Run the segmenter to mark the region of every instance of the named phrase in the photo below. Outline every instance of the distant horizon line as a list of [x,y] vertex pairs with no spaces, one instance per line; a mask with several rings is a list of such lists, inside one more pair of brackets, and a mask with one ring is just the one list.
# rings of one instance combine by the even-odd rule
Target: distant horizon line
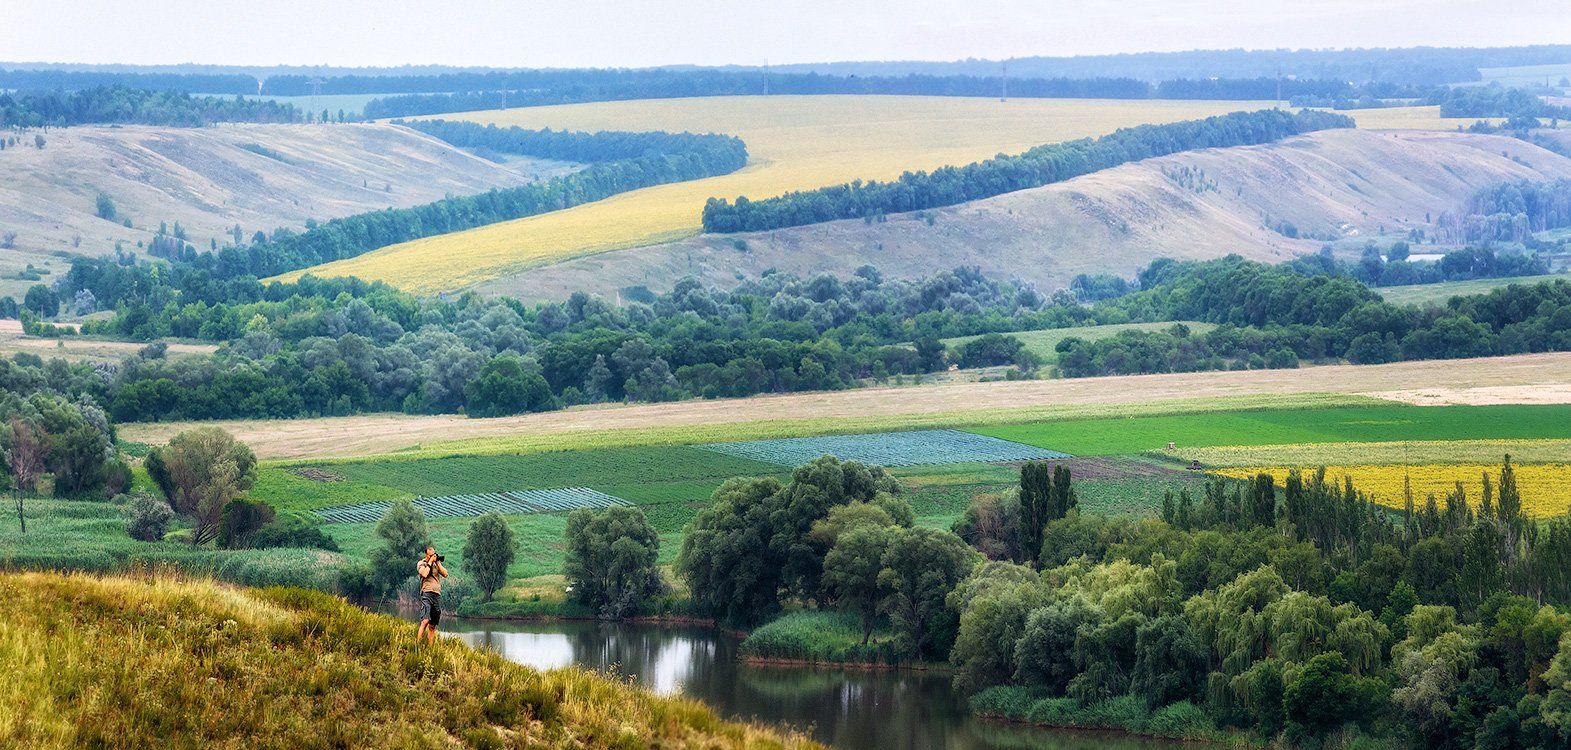
[[26,60],[0,61],[0,68],[13,70],[66,69],[155,69],[203,68],[239,71],[407,71],[423,69],[476,72],[550,71],[557,70],[737,70],[761,70],[767,68],[798,68],[812,66],[877,65],[945,65],[971,63],[998,63],[1039,60],[1090,60],[1109,58],[1227,53],[1253,54],[1264,53],[1291,53],[1399,52],[1425,50],[1482,51],[1547,49],[1561,47],[1571,51],[1571,42],[1545,42],[1531,44],[1464,46],[1435,44],[1402,46],[1294,47],[1253,48],[1241,47],[1132,51],[1069,55],[1019,55],[1001,58],[967,57],[944,59],[905,58],[901,59],[842,59],[747,63],[688,63],[678,62],[648,65],[474,65],[454,63],[422,62],[393,65],[354,65],[323,63],[288,63],[174,62],[142,63]]

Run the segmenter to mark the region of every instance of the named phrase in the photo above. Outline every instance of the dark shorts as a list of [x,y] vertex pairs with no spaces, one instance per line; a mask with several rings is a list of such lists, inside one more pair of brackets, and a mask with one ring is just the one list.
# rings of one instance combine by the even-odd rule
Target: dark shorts
[[441,616],[440,601],[440,594],[433,592],[421,592],[421,599],[425,612],[425,618],[433,626],[438,625]]

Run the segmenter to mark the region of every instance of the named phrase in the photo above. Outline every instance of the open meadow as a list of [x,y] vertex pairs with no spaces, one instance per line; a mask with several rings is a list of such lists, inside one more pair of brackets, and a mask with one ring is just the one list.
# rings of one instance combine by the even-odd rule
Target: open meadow
[[1487,293],[1491,290],[1515,284],[1532,284],[1546,281],[1571,279],[1567,274],[1549,274],[1533,276],[1509,277],[1426,284],[1384,287],[1375,289],[1383,299],[1393,304],[1429,306],[1443,306],[1452,296],[1467,296]]
[[964,164],[1045,144],[1102,135],[1122,127],[1178,121],[1271,106],[1267,103],[1228,101],[991,99],[948,97],[849,96],[771,96],[627,101],[475,112],[441,117],[507,126],[583,130],[653,130],[721,133],[741,137],[750,152],[749,166],[731,175],[638,190],[575,208],[391,246],[361,256],[308,269],[319,276],[351,275],[419,292],[457,289],[513,271],[589,254],[668,241],[699,233],[702,205],[712,197],[757,199],[856,180],[888,180],[908,171]]

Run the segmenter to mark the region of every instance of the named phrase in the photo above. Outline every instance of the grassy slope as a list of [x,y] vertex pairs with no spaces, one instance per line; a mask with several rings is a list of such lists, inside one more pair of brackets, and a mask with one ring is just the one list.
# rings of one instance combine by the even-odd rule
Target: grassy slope
[[[531,182],[536,174],[549,174],[558,169],[554,163],[498,165],[406,129],[377,124],[296,125],[226,125],[219,127],[84,126],[52,130],[43,149],[7,149],[0,161],[0,214],[17,234],[18,250],[110,255],[117,240],[134,252],[164,222],[182,224],[195,246],[206,250],[212,237],[229,243],[226,233],[238,224],[246,238],[258,230],[266,231],[394,206],[413,206],[453,194],[469,194]],[[95,198],[99,190],[109,195],[131,227],[97,218]]]
[[453,747],[817,747],[808,741],[722,721],[698,702],[657,697],[577,669],[539,672],[449,640],[436,647],[415,647],[411,626],[389,617],[369,614],[329,596],[292,589],[239,590],[204,581],[26,573],[0,578],[0,595],[10,606],[0,630],[0,662],[7,677],[0,685],[0,745],[11,747]]
[[[880,221],[846,220],[757,233],[703,235],[553,264],[480,285],[479,291],[535,299],[560,299],[580,290],[611,297],[619,288],[640,283],[661,292],[686,275],[723,288],[771,268],[805,276],[826,272],[846,275],[870,263],[889,275],[912,277],[970,264],[993,276],[1019,276],[1045,291],[1067,287],[1077,273],[1113,273],[1130,277],[1154,258],[1203,259],[1234,253],[1272,264],[1317,251],[1327,239],[1368,237],[1430,227],[1427,219],[1461,203],[1478,189],[1505,181],[1571,177],[1571,160],[1509,137],[1454,133],[1339,130],[1309,135],[1270,145],[1190,151],[1123,165],[1056,184],[928,211],[891,215]],[[1285,221],[1299,229],[1300,238],[1290,238],[1276,230]],[[1342,245],[1342,254],[1356,256],[1360,240]]]
[[16,522],[15,508],[7,497],[7,512],[0,524],[0,568],[54,568],[100,572],[122,571],[134,567],[172,565],[189,572],[214,574],[228,580],[255,585],[283,584],[324,588],[334,587],[339,568],[348,561],[346,556],[311,549],[225,550],[194,548],[179,542],[144,543],[130,538],[126,532],[126,519],[122,509],[108,503],[45,499],[25,500],[28,530],[24,535]]
[[1057,100],[1018,100],[1005,103],[983,98],[866,96],[778,96],[648,100],[538,107],[448,115],[444,118],[537,128],[717,132],[739,136],[748,144],[751,165],[732,175],[639,190],[582,207],[389,247],[363,256],[309,269],[318,275],[349,275],[385,281],[417,292],[451,289],[496,277],[506,272],[603,251],[647,245],[698,233],[701,208],[708,197],[745,195],[755,199],[859,179],[892,179],[907,171],[975,161],[1048,143],[1104,134],[1120,127],[1191,119],[1269,105],[1253,102]]
[[1545,275],[1472,280],[1431,284],[1384,287],[1375,290],[1387,301],[1394,304],[1444,306],[1451,297],[1482,294],[1498,288],[1514,284],[1529,284],[1569,277],[1565,274],[1549,274]]
[[[1006,335],[1021,341],[1027,350],[1041,357],[1044,363],[1052,364],[1057,362],[1056,344],[1067,338],[1074,337],[1090,340],[1097,340],[1112,337],[1124,331],[1165,331],[1178,323],[1172,322],[1140,323],[1087,326],[1015,332]],[[943,339],[942,343],[952,351],[981,336],[967,336]],[[1215,328],[1214,324],[1190,321],[1181,321],[1195,334],[1203,334]]]

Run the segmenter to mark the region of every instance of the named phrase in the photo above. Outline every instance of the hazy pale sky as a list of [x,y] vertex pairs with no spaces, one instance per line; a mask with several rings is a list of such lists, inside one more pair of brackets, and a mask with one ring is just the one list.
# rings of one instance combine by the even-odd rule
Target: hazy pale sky
[[707,0],[209,0],[0,0],[0,60],[157,64],[188,62],[252,65],[284,64],[374,66],[427,63],[511,67],[638,66],[688,63],[708,65],[908,59],[935,60],[1227,48],[1416,46],[1492,46],[1571,42],[1571,0],[1129,0],[1103,1],[953,0],[821,0],[720,2]]

